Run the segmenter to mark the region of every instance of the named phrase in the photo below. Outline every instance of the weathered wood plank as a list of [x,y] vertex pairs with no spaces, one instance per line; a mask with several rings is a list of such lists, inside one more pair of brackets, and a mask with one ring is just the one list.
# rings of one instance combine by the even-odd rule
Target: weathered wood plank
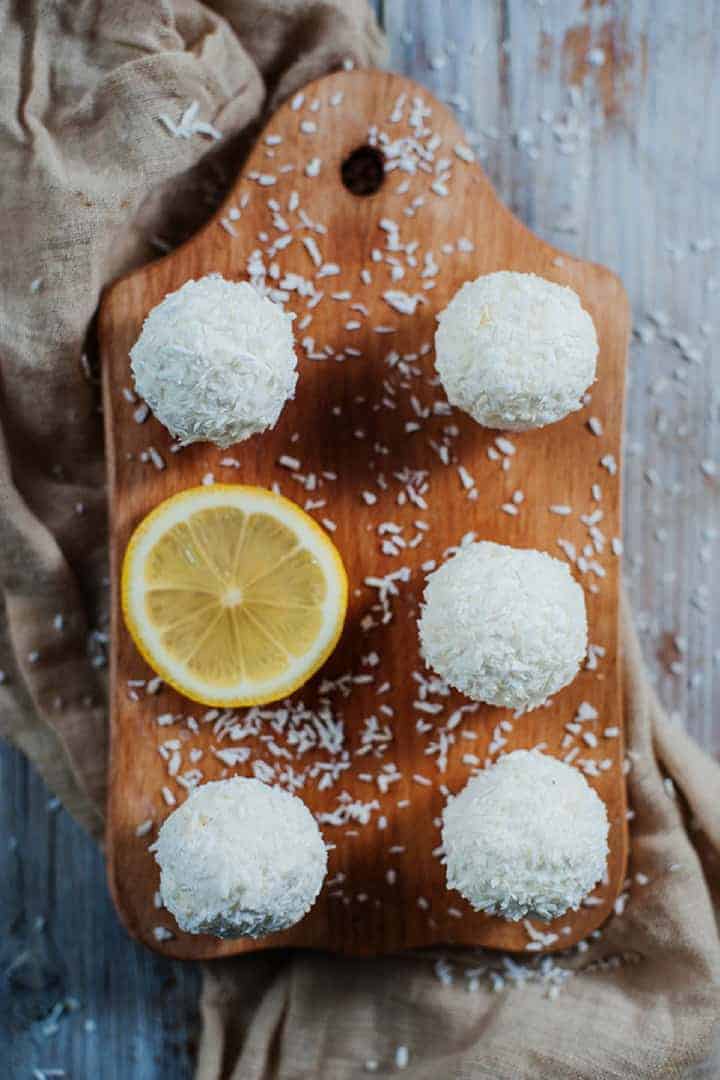
[[[480,3],[469,0],[375,0],[384,10],[391,41],[391,66],[439,92],[463,94],[469,104],[458,112],[464,124],[478,133],[483,164],[500,193],[540,235],[580,255],[607,263],[621,273],[643,331],[650,311],[667,313],[670,326],[702,349],[702,363],[684,361],[676,344],[661,339],[635,346],[629,395],[625,517],[626,569],[649,663],[666,706],[710,749],[720,752],[719,635],[717,621],[700,613],[691,600],[720,611],[720,581],[711,568],[717,553],[718,480],[700,472],[700,461],[720,461],[718,418],[718,355],[710,349],[718,330],[719,251],[688,251],[693,242],[720,237],[718,192],[720,152],[718,63],[720,10],[714,0],[596,3],[520,0]],[[0,748],[0,824],[5,836],[16,834],[26,859],[35,863],[22,882],[6,849],[0,859],[0,930],[4,934],[15,912],[48,913],[48,882],[55,888],[50,924],[54,938],[63,944],[67,988],[86,1008],[60,1025],[58,1036],[36,1044],[27,1029],[9,1040],[5,1016],[0,1055],[12,1044],[11,1075],[26,1076],[37,1066],[59,1066],[70,1076],[133,1080],[176,1080],[190,1075],[189,1055],[181,1048],[193,1013],[196,978],[187,966],[165,963],[136,948],[119,929],[107,898],[101,861],[90,842],[59,812],[55,826],[47,817],[45,787],[12,749]],[[582,80],[582,113],[598,119],[585,150],[565,155],[551,129],[536,119],[546,108],[554,117],[568,105],[568,83],[573,73]],[[599,39],[619,52],[627,41],[630,58],[598,69],[577,62],[586,25],[591,25],[591,49]],[[606,115],[596,102],[628,82],[632,108]],[[518,128],[540,133],[538,157],[518,144]],[[508,35],[511,51],[501,77],[499,42]],[[647,468],[655,468],[661,480],[660,490],[643,479]],[[84,1033],[85,1017],[97,1020],[98,1033]],[[567,209],[576,214],[575,232],[567,233]],[[432,68],[428,60],[445,52],[445,66]],[[705,321],[711,337],[699,331]]]
[[[104,865],[100,852],[63,811],[55,808],[43,783],[18,753],[4,746],[0,755],[0,832],[5,838],[0,866],[0,1058],[5,1076],[30,1077],[33,1068],[65,1068],[68,1077],[101,1077],[105,1080],[155,1080],[191,1076],[199,974],[193,966],[170,963],[131,943],[116,917],[107,893]],[[63,1009],[55,1024],[51,1021],[60,1004]]]

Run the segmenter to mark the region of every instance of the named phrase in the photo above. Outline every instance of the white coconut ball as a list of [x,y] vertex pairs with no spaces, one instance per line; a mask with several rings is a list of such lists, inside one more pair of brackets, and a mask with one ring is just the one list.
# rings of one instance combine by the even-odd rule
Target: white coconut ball
[[476,542],[462,547],[455,555],[428,576],[418,625],[422,654],[427,664],[445,681],[474,700],[514,709],[532,709],[573,680],[587,651],[587,624],[584,594],[565,563],[534,549],[518,549],[489,542]]
[[291,315],[244,282],[230,282],[212,273],[169,294],[149,313],[130,355],[136,389],[156,416],[183,445],[206,440],[224,448],[274,426],[287,400],[293,397],[297,379]]
[[583,395],[595,379],[598,344],[594,323],[573,290],[531,274],[502,271],[465,283],[438,317],[440,323],[435,336],[436,368],[450,403],[469,413],[480,425],[490,428],[519,431],[548,425],[581,408]]
[[518,750],[500,758],[497,763],[473,777],[457,797],[450,797],[444,810],[442,836],[449,888],[458,890],[474,908],[515,921],[527,916],[549,921],[578,906],[604,875],[608,851],[607,839],[609,826],[605,805],[577,769],[553,757],[534,751]]
[[253,778],[235,778],[201,785],[164,821],[153,849],[160,868],[160,896],[182,930],[224,937],[260,937],[286,929],[301,920],[312,906],[324,881],[327,865],[326,848],[314,817],[300,799],[277,787],[271,787]]

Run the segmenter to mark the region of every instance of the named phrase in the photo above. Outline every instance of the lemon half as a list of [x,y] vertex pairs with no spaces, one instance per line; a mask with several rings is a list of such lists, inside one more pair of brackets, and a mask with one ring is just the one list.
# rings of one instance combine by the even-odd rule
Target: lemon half
[[122,609],[130,634],[143,657],[166,682],[195,702],[224,707],[248,706],[282,699],[304,684],[330,655],[340,637],[347,606],[347,577],[338,550],[317,523],[290,500],[258,487],[218,484],[188,489],[162,502],[141,522],[130,539],[124,558],[121,580]]

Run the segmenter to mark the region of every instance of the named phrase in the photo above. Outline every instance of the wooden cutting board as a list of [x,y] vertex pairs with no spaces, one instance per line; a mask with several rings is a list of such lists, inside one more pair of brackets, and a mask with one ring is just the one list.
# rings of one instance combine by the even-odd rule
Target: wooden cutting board
[[[629,311],[622,285],[609,270],[564,255],[530,233],[497,199],[480,167],[469,161],[462,132],[449,112],[422,88],[405,79],[379,72],[341,72],[318,81],[280,109],[264,130],[220,213],[185,246],[113,284],[103,299],[100,317],[112,532],[112,747],[107,845],[110,886],[118,909],[131,935],[173,957],[205,958],[286,945],[368,955],[445,942],[516,950],[567,947],[597,928],[610,914],[625,873],[627,842],[618,630],[619,592],[620,456]],[[342,643],[317,677],[284,706],[207,718],[204,709],[155,683],[122,624],[118,599],[119,568],[128,538],[141,518],[168,495],[211,479],[279,487],[330,529],[348,570],[352,595]],[[419,658],[416,622],[425,569],[466,535],[570,555],[586,592],[592,650],[586,669],[550,705],[522,717],[439,692]],[[459,791],[473,771],[502,751],[539,745],[582,766],[607,806],[611,824],[608,878],[581,910],[540,929],[552,936],[532,945],[527,927],[478,914],[445,887],[437,824],[446,793]],[[225,452],[204,444],[173,453],[168,433],[132,401],[128,353],[148,312],[170,291],[213,270],[235,280],[260,276],[287,294],[287,306],[297,314],[299,385],[275,430]],[[184,935],[154,900],[159,875],[149,845],[173,804],[183,800],[189,785],[234,774],[253,775],[293,787],[318,815],[330,850],[328,880],[311,914],[293,930],[259,942]],[[587,408],[550,428],[502,439],[448,406],[433,374],[435,317],[465,280],[499,269],[531,271],[574,288],[595,321],[600,341],[599,374]],[[568,731],[582,703],[585,719]]]

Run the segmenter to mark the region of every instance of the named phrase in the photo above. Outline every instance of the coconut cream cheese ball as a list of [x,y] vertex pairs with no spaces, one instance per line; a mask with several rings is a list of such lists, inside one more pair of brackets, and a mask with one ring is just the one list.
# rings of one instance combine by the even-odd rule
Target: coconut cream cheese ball
[[166,296],[149,314],[130,354],[136,389],[160,421],[183,445],[206,440],[224,448],[274,427],[287,400],[293,397],[297,379],[291,315],[244,282],[230,282],[215,273],[189,282]]
[[202,784],[164,821],[153,849],[160,868],[160,896],[165,907],[172,913],[181,929],[190,933],[205,933],[224,938],[259,937],[286,929],[301,920],[313,905],[325,878],[327,865],[326,848],[314,817],[299,797],[251,778],[235,778]]
[[436,368],[450,403],[470,414],[480,424],[489,428],[517,431],[546,426],[581,408],[583,396],[595,378],[598,343],[594,323],[573,290],[531,274],[504,271],[482,276],[463,285],[440,315],[435,339]]
[[422,655],[429,666],[448,683],[475,701],[519,710],[532,709],[573,680],[587,651],[587,625],[584,593],[565,563],[534,549],[518,549],[490,542],[477,542],[466,545],[428,576],[418,625]]
[[474,908],[515,921],[528,916],[550,921],[571,909],[576,910],[604,875],[608,851],[608,820],[605,805],[577,769],[553,757],[534,751],[518,750],[500,758],[498,762],[472,778],[458,796],[449,798],[443,813],[442,839],[445,855],[448,887],[459,891]]

